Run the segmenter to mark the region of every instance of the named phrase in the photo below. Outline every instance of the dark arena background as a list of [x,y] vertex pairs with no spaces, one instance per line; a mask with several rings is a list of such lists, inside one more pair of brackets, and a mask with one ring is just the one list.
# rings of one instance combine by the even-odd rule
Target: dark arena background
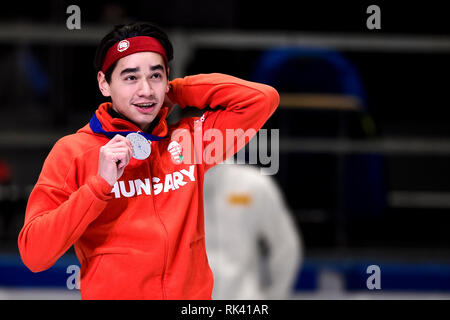
[[[8,4],[0,13],[0,299],[79,299],[79,292],[68,284],[77,260],[72,248],[49,270],[34,274],[23,265],[17,247],[17,238],[23,224],[28,196],[38,177],[44,161],[54,143],[61,137],[74,132],[86,124],[103,98],[98,89],[93,62],[96,44],[115,24],[141,20],[157,23],[167,31],[174,45],[175,55],[171,68],[171,78],[200,73],[219,72],[271,85],[281,94],[280,106],[263,128],[279,130],[279,146],[266,151],[279,154],[279,168],[273,176],[283,194],[303,242],[302,257],[294,285],[291,299],[446,299],[450,297],[450,129],[449,121],[450,29],[448,13],[440,2],[361,1],[357,2],[287,1],[211,1],[203,0],[131,1],[65,1],[53,0]],[[81,9],[80,28],[69,29],[67,7],[75,4]],[[380,10],[379,29],[370,23],[369,5],[377,5]],[[369,286],[369,278],[374,274],[368,266],[378,266],[381,284],[379,288]],[[262,250],[269,255],[271,250],[262,243]]]

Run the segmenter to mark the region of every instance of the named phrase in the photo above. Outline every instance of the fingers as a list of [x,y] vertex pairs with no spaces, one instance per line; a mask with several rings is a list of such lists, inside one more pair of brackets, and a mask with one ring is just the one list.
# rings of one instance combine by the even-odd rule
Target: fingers
[[126,153],[132,154],[132,150],[130,148],[126,147],[111,147],[113,148],[109,148],[107,151],[112,153],[115,154],[128,154]]
[[107,143],[100,148],[99,156],[98,173],[112,186],[122,174],[125,168],[129,163],[131,159],[132,155],[132,146],[130,141],[124,137],[119,135],[117,135]]
[[113,139],[103,146],[100,149],[101,154],[104,159],[109,162],[118,163],[121,169],[128,164],[132,156],[132,148],[131,144],[128,139],[121,136],[116,135]]
[[117,165],[118,169],[120,169],[127,166],[131,160],[132,154],[129,150],[125,150],[121,152],[119,151],[114,151],[112,159]]
[[103,148],[105,149],[101,149],[100,153],[101,155],[101,159],[105,159],[103,160],[110,163],[118,164],[121,167],[128,165],[129,162],[132,156],[132,152],[128,149],[109,149]]
[[126,149],[129,150],[132,155],[132,145],[130,141],[124,137],[120,135],[115,135],[106,145],[102,146],[108,150],[115,150],[115,152],[123,152],[125,148]]
[[108,145],[109,146],[114,146],[118,145],[125,144],[130,148],[132,148],[132,145],[130,141],[126,138],[125,137],[118,134],[117,134],[104,146]]
[[111,155],[111,160],[119,164],[118,168],[121,168],[127,165],[132,157],[132,150],[129,148],[115,148],[111,150],[110,149]]

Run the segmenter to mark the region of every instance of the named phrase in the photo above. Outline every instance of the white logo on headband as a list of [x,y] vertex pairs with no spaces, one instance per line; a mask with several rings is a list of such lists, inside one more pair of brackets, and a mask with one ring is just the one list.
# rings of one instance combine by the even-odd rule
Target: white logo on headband
[[119,42],[117,46],[117,50],[120,52],[122,52],[128,49],[130,45],[129,41],[127,40],[123,40]]

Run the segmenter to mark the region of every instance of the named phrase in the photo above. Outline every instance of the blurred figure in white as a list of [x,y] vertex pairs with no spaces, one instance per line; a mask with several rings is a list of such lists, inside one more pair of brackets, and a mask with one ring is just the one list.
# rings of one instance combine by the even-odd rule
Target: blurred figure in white
[[227,164],[219,164],[206,173],[204,187],[206,248],[210,265],[214,274],[214,286],[212,298],[220,300],[225,299],[253,300],[266,299],[292,299],[293,288],[303,257],[303,246],[301,236],[285,203],[280,189],[272,177],[261,174],[259,169],[249,165]]

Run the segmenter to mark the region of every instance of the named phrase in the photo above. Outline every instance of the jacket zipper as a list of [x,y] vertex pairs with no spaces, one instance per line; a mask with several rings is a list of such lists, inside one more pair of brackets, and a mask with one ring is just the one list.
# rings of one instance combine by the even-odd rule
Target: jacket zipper
[[[165,245],[164,252],[164,262],[163,269],[161,277],[161,287],[163,298],[161,299],[166,300],[167,300],[167,296],[164,285],[164,279],[167,266],[168,254],[168,234],[167,230],[159,213],[156,209],[154,195],[152,195],[152,199],[153,209],[155,213],[156,213],[164,231],[164,241]],[[150,176],[151,176],[153,180],[153,175],[150,164],[149,166]]]
[[167,297],[164,285],[164,279],[167,266],[168,254],[168,233],[166,228],[159,213],[157,213],[159,219],[163,228],[165,235],[164,239],[165,243],[164,257],[164,261],[163,270],[161,278],[161,285],[163,297],[163,300],[167,300]]

